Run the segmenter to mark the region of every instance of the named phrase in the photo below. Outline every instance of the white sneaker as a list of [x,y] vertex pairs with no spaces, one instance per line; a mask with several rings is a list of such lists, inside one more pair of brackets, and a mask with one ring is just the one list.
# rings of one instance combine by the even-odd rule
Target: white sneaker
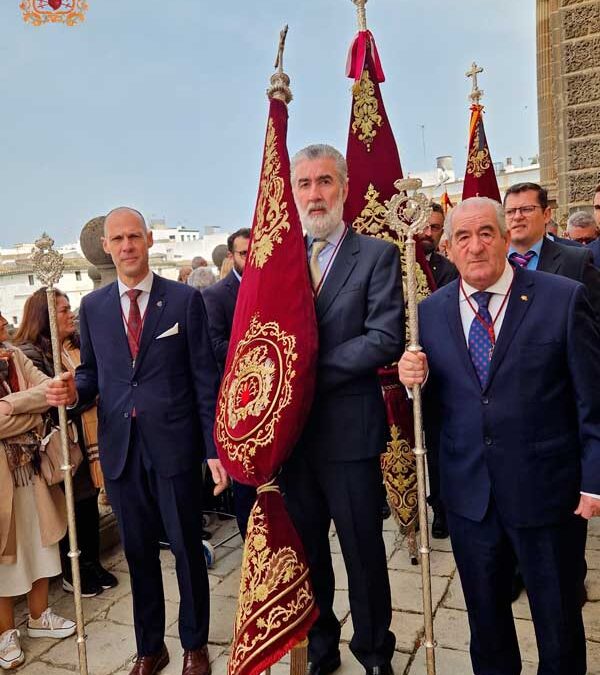
[[25,659],[25,655],[20,645],[20,632],[16,629],[10,629],[0,634],[0,667],[7,670],[16,668],[22,664]]
[[44,637],[62,639],[74,634],[76,629],[76,624],[72,621],[64,618],[54,613],[49,606],[41,615],[38,619],[33,619],[30,615],[27,624],[27,630],[29,637],[33,638]]

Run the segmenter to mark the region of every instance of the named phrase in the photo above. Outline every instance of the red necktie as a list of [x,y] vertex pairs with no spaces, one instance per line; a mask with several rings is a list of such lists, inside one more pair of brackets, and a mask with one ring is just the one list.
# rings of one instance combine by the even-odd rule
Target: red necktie
[[138,298],[142,291],[138,289],[133,289],[126,291],[130,301],[129,312],[127,322],[127,337],[132,358],[135,362],[139,350],[142,328],[142,319],[138,303]]

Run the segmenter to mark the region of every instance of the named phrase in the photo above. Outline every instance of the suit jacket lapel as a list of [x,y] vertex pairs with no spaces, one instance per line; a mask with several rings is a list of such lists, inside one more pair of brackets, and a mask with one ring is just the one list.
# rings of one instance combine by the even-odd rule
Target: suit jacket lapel
[[105,299],[105,308],[101,315],[107,317],[114,317],[116,320],[108,320],[103,324],[106,328],[110,342],[112,343],[117,353],[124,358],[130,363],[131,357],[124,324],[122,312],[121,301],[119,294],[117,282],[113,282]]
[[524,273],[520,268],[516,268],[513,284],[501,328],[493,353],[487,382],[484,391],[489,388],[495,374],[498,370],[513,340],[515,334],[533,301],[535,288],[533,275]]
[[459,304],[459,298],[460,288],[459,281],[455,281],[444,288],[448,299],[446,303],[446,312],[449,329],[455,344],[460,360],[469,374],[474,380],[478,387],[480,386],[476,372],[470,357],[463,329]]
[[154,273],[153,282],[145,314],[142,334],[140,344],[140,348],[135,363],[134,371],[138,370],[143,359],[153,338],[154,332],[166,304],[165,295],[166,289],[164,284],[159,276]]
[[559,271],[561,264],[561,249],[559,245],[545,237],[542,244],[537,269],[548,273],[557,274]]
[[320,319],[326,312],[340,291],[357,262],[357,257],[360,247],[359,239],[350,227],[348,230],[326,277],[317,299],[316,306],[317,318]]

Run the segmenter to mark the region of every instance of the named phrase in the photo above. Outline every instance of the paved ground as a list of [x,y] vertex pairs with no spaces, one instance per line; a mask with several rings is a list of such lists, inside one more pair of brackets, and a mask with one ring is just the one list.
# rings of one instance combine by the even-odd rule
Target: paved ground
[[[131,596],[126,564],[121,551],[116,547],[103,561],[120,579],[119,587],[84,601],[88,638],[87,646],[90,675],[126,675],[129,671],[135,647],[132,625]],[[438,675],[467,675],[472,672],[468,654],[469,633],[462,592],[448,540],[433,542],[432,563],[432,583],[435,617],[434,627],[438,644],[436,652]],[[418,647],[422,629],[420,568],[411,566],[403,542],[397,538],[393,519],[385,522],[385,537],[388,554],[394,612],[392,629],[398,637],[394,665],[396,675],[425,675],[424,652]],[[214,675],[224,675],[238,588],[241,560],[241,541],[238,537],[219,549],[217,561],[210,573],[212,608],[210,651]],[[584,610],[588,641],[588,673],[600,675],[600,518],[591,523],[587,559],[589,569],[587,587],[590,600]],[[57,675],[78,670],[77,650],[74,638],[59,642],[43,639],[23,639],[28,661],[18,672],[28,675]],[[173,558],[169,551],[162,551],[167,613],[167,645],[171,654],[171,664],[163,671],[164,675],[178,675],[181,671],[181,650],[177,636],[178,593]],[[338,591],[336,601],[338,615],[343,622],[342,667],[338,675],[362,675],[362,670],[349,652],[347,645],[351,632],[347,595],[347,582],[336,536],[331,534]],[[523,675],[533,675],[536,671],[536,645],[527,602],[525,595],[513,606],[524,662]],[[52,585],[51,601],[58,612],[73,618],[72,596],[64,594],[57,582]],[[233,523],[216,523],[213,542],[219,542],[232,532]],[[272,668],[272,675],[289,674],[289,666],[284,662]],[[19,605],[19,622],[25,621],[25,607]]]

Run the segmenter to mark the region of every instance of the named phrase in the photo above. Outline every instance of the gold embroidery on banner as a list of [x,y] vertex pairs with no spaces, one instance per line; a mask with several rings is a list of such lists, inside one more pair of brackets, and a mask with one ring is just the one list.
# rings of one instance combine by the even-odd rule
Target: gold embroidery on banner
[[390,428],[391,439],[388,443],[386,451],[381,455],[381,464],[388,501],[395,519],[402,530],[404,530],[414,523],[417,515],[417,505],[416,458],[407,440],[400,435],[400,429],[394,423]]
[[491,166],[491,161],[488,148],[481,147],[480,140],[481,123],[479,120],[473,139],[472,148],[469,154],[467,168],[467,174],[473,174],[476,178],[480,178]]
[[376,127],[380,127],[384,124],[382,117],[379,113],[379,104],[377,99],[374,95],[375,91],[375,87],[370,78],[368,69],[364,68],[363,72],[358,86],[353,89],[353,112],[352,133],[358,135],[358,139],[366,145],[368,151],[370,152],[372,143],[378,133]]
[[[249,660],[255,660],[257,654],[292,630],[311,613],[314,607],[314,600],[309,583],[309,571],[305,564],[299,560],[296,552],[291,547],[284,547],[274,552],[267,544],[267,528],[261,506],[255,505],[250,515],[242,565],[242,571],[233,645],[228,665],[229,675],[238,674]],[[283,604],[279,603],[285,595],[292,596]],[[252,627],[252,637],[247,631]]]
[[269,118],[266,139],[264,160],[256,211],[256,218],[252,233],[252,242],[248,262],[258,268],[262,268],[271,256],[275,245],[282,243],[282,234],[290,229],[289,217],[286,201],[282,201],[284,193],[284,178],[280,175],[281,165],[277,148],[277,138],[272,118]]
[[[297,358],[295,337],[281,330],[277,322],[261,323],[258,312],[252,318],[244,336],[237,344],[231,367],[223,381],[219,398],[215,430],[217,439],[227,454],[230,461],[240,463],[246,476],[254,475],[253,459],[258,448],[267,446],[272,442],[282,412],[292,400],[292,381],[296,375],[293,365]],[[242,424],[243,431],[235,429]]]

